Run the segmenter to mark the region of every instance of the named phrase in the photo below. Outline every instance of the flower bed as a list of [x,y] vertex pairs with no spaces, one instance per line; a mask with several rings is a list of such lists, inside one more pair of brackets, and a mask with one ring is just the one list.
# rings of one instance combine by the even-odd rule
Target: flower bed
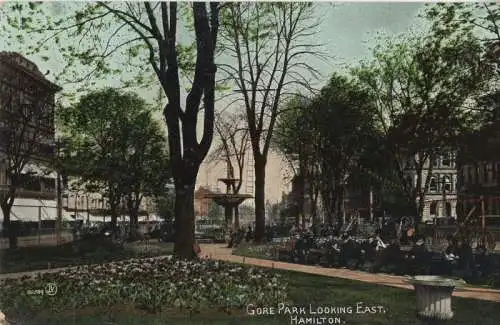
[[[206,308],[240,309],[251,303],[255,305],[268,305],[286,301],[287,285],[280,275],[272,271],[208,260],[186,261],[178,260],[170,257],[155,259],[149,258],[124,261],[105,264],[79,267],[72,270],[49,274],[44,274],[37,278],[26,278],[15,280],[0,281],[2,289],[0,300],[0,309],[7,314],[16,314],[25,310],[29,311],[48,310],[54,312],[97,306],[110,306],[120,304],[130,304],[137,308],[144,309],[156,312],[174,307],[186,310],[197,311]],[[57,293],[52,296],[42,293],[49,283],[57,284]]]

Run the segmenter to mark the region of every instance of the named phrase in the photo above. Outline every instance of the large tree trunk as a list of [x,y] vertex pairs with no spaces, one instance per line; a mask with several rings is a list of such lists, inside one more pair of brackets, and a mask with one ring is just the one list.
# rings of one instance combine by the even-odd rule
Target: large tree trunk
[[139,227],[138,220],[138,211],[135,209],[133,209],[129,211],[130,217],[130,230],[129,228],[130,237],[134,239],[138,234]]
[[18,235],[17,233],[18,229],[10,219],[10,215],[12,206],[8,204],[6,204],[1,207],[3,215],[3,234],[8,236],[9,240],[9,248],[12,249],[17,248],[18,242]]
[[318,233],[319,227],[318,223],[317,208],[317,204],[318,192],[315,186],[313,186],[313,182],[311,180],[309,189],[310,201],[311,207],[310,205],[311,213],[312,223],[315,234]]
[[264,240],[265,236],[265,188],[266,164],[265,160],[255,158],[255,223],[255,242],[260,243]]
[[135,202],[137,201],[133,199],[131,195],[129,195],[127,199],[127,208],[130,218],[130,230],[129,230],[131,239],[132,238],[134,238],[139,234],[138,229],[139,231],[138,215],[140,204],[140,202]]
[[110,209],[111,221],[111,225],[113,232],[115,232],[117,224],[118,216],[118,204],[112,200],[110,200]]
[[109,198],[110,210],[111,220],[111,224],[112,230],[115,235],[116,231],[117,225],[118,215],[118,210],[120,203],[120,199],[115,190],[115,189],[114,185],[110,184],[108,184]]
[[180,257],[190,259],[195,258],[194,253],[193,246],[195,243],[194,237],[195,223],[194,198],[195,184],[194,183],[187,185],[176,184],[175,191],[176,196],[175,199],[175,219],[174,223],[175,231],[175,237],[174,254]]
[[337,217],[337,223],[341,226],[343,226],[346,221],[345,219],[344,200],[344,190],[342,185],[336,183],[335,188],[335,214]]
[[335,207],[335,203],[334,194],[329,185],[328,185],[325,180],[322,185],[321,192],[321,194],[323,202],[323,208],[325,216],[326,216],[325,221],[328,225],[332,225],[334,221]]

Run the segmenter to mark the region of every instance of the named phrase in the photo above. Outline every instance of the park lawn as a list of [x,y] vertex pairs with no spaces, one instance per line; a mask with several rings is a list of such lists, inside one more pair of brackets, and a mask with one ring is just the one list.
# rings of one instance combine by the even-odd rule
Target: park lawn
[[22,247],[13,250],[5,249],[0,250],[0,274],[31,271],[89,264],[96,264],[127,259],[137,257],[149,257],[163,255],[170,255],[173,251],[173,245],[152,241],[148,243],[135,242],[125,244],[123,249],[115,247],[105,242],[101,242],[89,240],[81,240],[83,241],[66,243],[58,246],[44,246]]
[[[243,244],[232,250],[232,254],[238,256],[254,258],[270,260],[278,260],[278,254],[277,249],[271,245],[261,245]],[[469,280],[468,284],[477,287],[493,288],[496,289],[500,288],[500,274],[497,272],[488,277],[471,280]],[[500,254],[498,251],[493,254]]]
[[[366,305],[384,306],[386,313],[370,314],[356,314],[356,306],[353,314],[335,316],[341,318],[343,324],[352,325],[426,325],[415,318],[416,299],[413,291],[370,284],[349,280],[311,275],[295,272],[274,271],[284,274],[288,280],[289,286],[289,296],[295,305],[319,307],[324,306],[355,306],[360,302]],[[290,316],[266,316],[259,317],[247,316],[245,309],[229,313],[222,311],[203,311],[197,314],[189,315],[178,310],[172,310],[158,314],[153,314],[122,306],[109,309],[90,309],[70,311],[64,314],[52,315],[31,315],[28,322],[19,324],[28,325],[93,325],[98,324],[121,325],[172,325],[195,324],[206,325],[224,325],[291,324]],[[448,323],[456,325],[489,325],[497,324],[500,317],[499,303],[453,297],[453,309],[456,317]]]
[[260,245],[246,244],[242,244],[232,250],[233,255],[264,259],[273,260],[277,258],[277,252],[272,245],[266,244]]

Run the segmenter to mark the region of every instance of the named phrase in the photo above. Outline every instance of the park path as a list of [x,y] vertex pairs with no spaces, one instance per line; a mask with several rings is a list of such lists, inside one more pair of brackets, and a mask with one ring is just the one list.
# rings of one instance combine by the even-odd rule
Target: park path
[[[345,269],[327,268],[315,266],[305,265],[253,258],[238,256],[232,254],[232,250],[220,244],[202,244],[201,247],[203,255],[207,258],[258,266],[306,273],[352,280],[395,287],[404,289],[413,290],[413,286],[406,283],[406,277],[383,274],[378,273],[376,274],[365,272]],[[476,287],[464,287],[455,289],[453,296],[467,298],[483,300],[496,302],[500,302],[500,290]]]
[[[267,260],[233,255],[232,250],[221,244],[201,244],[202,255],[206,258],[211,259],[238,263],[242,263],[255,266],[301,272],[310,274],[347,279],[388,286],[411,290],[413,290],[413,286],[406,283],[406,278],[402,276],[396,276],[384,274],[376,274],[345,269],[328,268]],[[500,302],[500,290],[476,287],[464,287],[455,289],[453,296],[497,302]],[[65,267],[27,272],[0,274],[0,280],[11,279],[35,276],[42,273],[52,273],[66,270],[70,270],[77,267]],[[158,256],[153,258],[161,258],[166,256]]]

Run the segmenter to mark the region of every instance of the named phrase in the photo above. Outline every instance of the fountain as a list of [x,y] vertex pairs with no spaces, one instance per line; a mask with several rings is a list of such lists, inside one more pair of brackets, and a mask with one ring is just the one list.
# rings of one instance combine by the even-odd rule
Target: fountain
[[232,224],[236,230],[239,226],[239,222],[238,218],[234,218],[234,224],[233,221],[233,216],[235,216],[234,212],[238,207],[241,203],[247,199],[252,198],[252,196],[248,194],[237,194],[235,188],[235,184],[239,179],[234,178],[233,168],[228,161],[227,174],[227,178],[217,179],[222,182],[226,185],[226,193],[214,193],[206,194],[204,198],[210,198],[218,205],[224,207],[225,215],[225,226],[226,232]]

